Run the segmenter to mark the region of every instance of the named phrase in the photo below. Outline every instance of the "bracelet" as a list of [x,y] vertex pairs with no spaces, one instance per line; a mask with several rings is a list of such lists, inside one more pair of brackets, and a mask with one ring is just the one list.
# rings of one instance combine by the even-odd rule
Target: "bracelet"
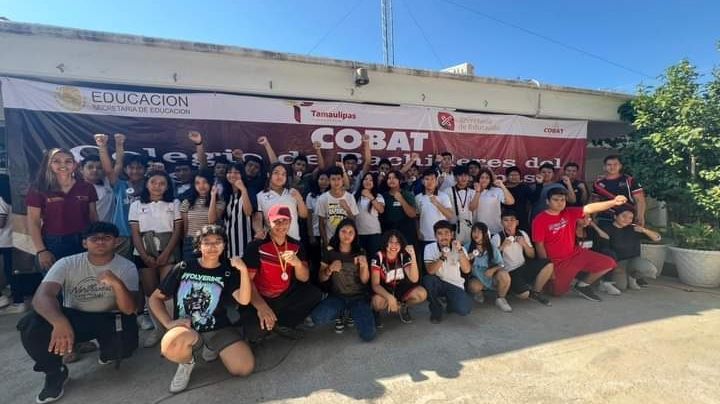
[[49,252],[49,250],[47,249],[43,249],[41,250],[36,252],[36,255],[38,255],[44,252]]
[[201,143],[193,143],[197,146],[203,145],[203,142],[199,142]]

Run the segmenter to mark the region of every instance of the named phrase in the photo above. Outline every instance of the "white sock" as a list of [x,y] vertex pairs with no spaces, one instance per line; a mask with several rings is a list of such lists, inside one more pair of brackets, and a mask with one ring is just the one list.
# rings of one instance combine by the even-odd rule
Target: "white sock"
[[589,286],[589,284],[585,282],[581,281],[577,281],[576,286],[579,287],[584,287]]

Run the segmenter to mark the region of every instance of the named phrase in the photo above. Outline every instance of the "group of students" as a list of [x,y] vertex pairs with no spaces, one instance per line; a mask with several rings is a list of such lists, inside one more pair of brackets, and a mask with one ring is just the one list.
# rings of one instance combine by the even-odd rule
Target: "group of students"
[[[217,159],[209,170],[201,133],[188,133],[200,164],[196,173],[190,161],[176,162],[173,180],[159,161],[148,161],[124,150],[125,135],[115,134],[115,162],[110,155],[107,135],[95,135],[99,155],[85,156],[78,169],[72,153],[61,148],[48,151],[27,197],[28,225],[44,278],[33,299],[33,310],[18,323],[24,347],[36,363],[34,369],[47,375],[37,402],[51,402],[61,397],[69,374],[65,364],[83,342],[97,340],[100,364],[117,364],[139,346],[138,329],[149,329],[142,346],[160,345],[164,358],[179,364],[169,390],[176,393],[187,388],[198,349],[206,362],[219,357],[230,374],[242,376],[252,373],[255,363],[250,345],[274,333],[293,339],[302,338],[306,328],[333,325],[338,334],[353,326],[363,341],[374,340],[386,314],[395,313],[403,323],[412,322],[409,307],[428,301],[431,323],[440,323],[445,312],[466,315],[490,293],[500,311],[511,312],[508,296],[533,300],[550,307],[549,294],[559,296],[571,289],[586,299],[600,301],[592,285],[610,294],[645,285],[644,278],[656,276],[657,269],[639,257],[639,234],[658,241],[660,235],[643,227],[644,203],[642,188],[624,173],[617,155],[605,160],[607,175],[595,182],[592,194],[577,177],[578,164],[566,163],[561,181],[555,182],[555,167],[543,164],[533,186],[525,184],[517,167],[507,169],[505,183],[475,161],[456,165],[450,152],[439,155],[435,165],[421,172],[414,155],[398,170],[384,158],[372,172],[369,139],[363,138],[362,166],[352,153],[328,165],[317,143],[318,167],[309,172],[307,158],[299,154],[289,167],[279,162],[267,138],[258,138],[270,162],[234,149],[232,161]],[[595,234],[595,252],[581,246],[579,241]],[[599,201],[586,204],[591,194]],[[598,213],[597,223],[589,217]]]

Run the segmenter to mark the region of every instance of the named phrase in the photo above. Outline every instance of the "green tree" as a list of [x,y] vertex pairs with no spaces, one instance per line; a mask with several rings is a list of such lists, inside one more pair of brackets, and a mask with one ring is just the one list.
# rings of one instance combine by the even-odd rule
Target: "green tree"
[[667,202],[671,219],[680,222],[701,221],[717,226],[720,222],[720,69],[715,69],[706,83],[701,82],[702,78],[691,63],[685,60],[667,69],[658,88],[640,87],[636,97],[620,108],[619,112],[623,119],[633,124],[634,129],[629,135],[616,143],[628,169],[639,179],[650,196]]

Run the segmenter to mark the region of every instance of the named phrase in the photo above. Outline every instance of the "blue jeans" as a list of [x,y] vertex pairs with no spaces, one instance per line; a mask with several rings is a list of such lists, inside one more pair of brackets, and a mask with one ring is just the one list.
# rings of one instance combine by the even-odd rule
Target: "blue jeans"
[[85,250],[82,245],[81,233],[74,234],[58,236],[44,235],[42,236],[46,249],[50,251],[54,256],[56,260],[69,256],[84,252]]
[[193,246],[194,237],[184,237],[182,247],[182,259],[187,262],[189,262],[195,259],[199,257],[194,250],[194,244]]
[[335,295],[331,295],[319,303],[311,313],[311,318],[316,325],[325,325],[333,323],[345,309],[349,309],[359,336],[362,340],[368,342],[374,339],[376,335],[376,331],[374,318],[370,304],[366,297],[350,298]]
[[465,290],[442,280],[437,275],[424,275],[422,281],[423,285],[426,289],[428,293],[428,299],[430,311],[433,316],[441,316],[443,307],[438,298],[445,297],[447,301],[447,308],[448,312],[454,312],[462,316],[468,315],[472,309],[472,300]]

